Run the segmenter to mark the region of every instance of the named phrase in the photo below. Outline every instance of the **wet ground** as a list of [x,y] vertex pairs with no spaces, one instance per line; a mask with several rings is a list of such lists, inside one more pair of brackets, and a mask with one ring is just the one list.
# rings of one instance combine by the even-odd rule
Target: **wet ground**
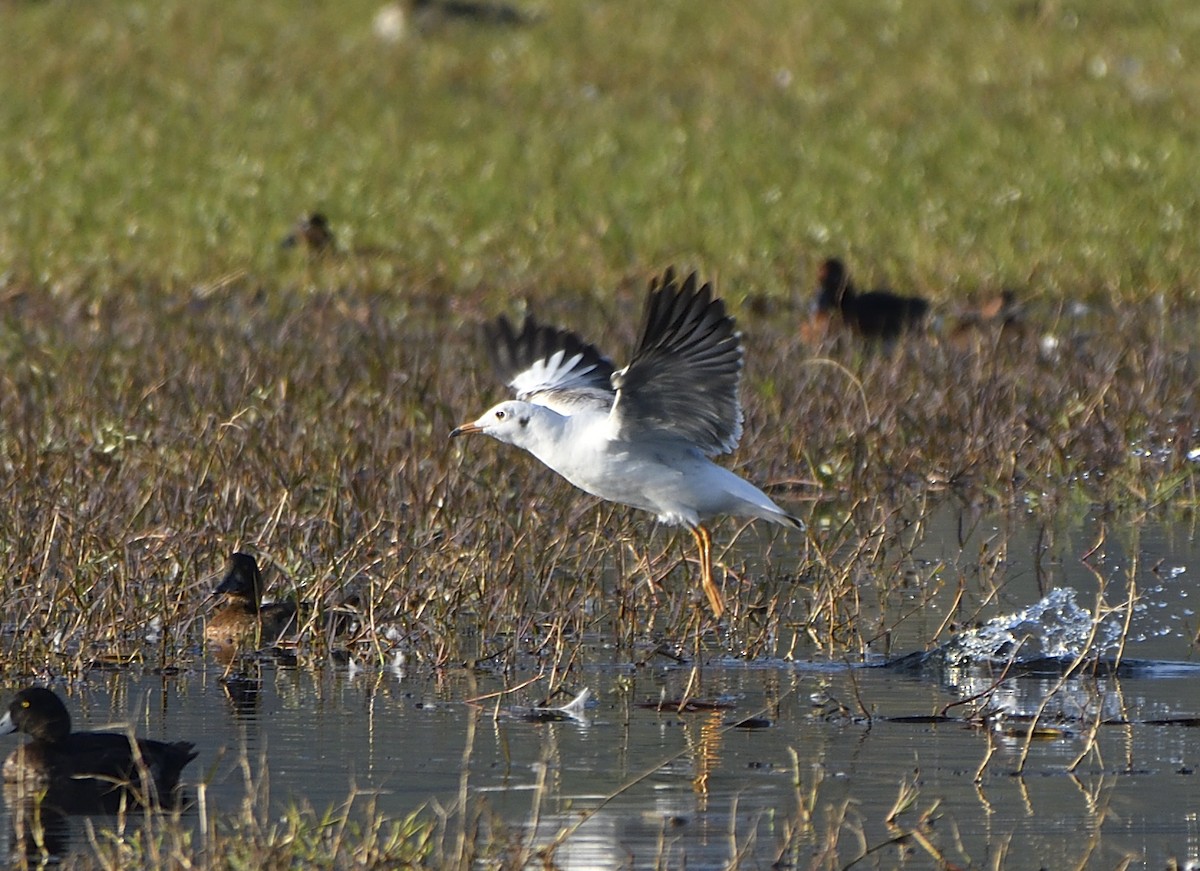
[[[1200,620],[1192,610],[1200,595],[1200,546],[1192,529],[1149,521],[1121,528],[1106,525],[1103,546],[1079,562],[1100,538],[1101,523],[1093,516],[1048,532],[1010,519],[1002,523],[946,506],[914,552],[914,560],[952,579],[980,561],[982,543],[1004,540],[1004,582],[978,605],[979,622],[1000,614],[1033,653],[1064,643],[1068,661],[1086,645],[1069,632],[1076,608],[1092,610],[1102,584],[1109,604],[1119,604],[1133,583],[1140,595],[1124,646],[1099,651],[1100,673],[1090,667],[1068,678],[1052,666],[998,680],[1004,665],[987,662],[984,647],[899,669],[814,660],[744,662],[718,650],[696,662],[592,646],[578,676],[594,698],[577,716],[533,717],[524,709],[542,694],[540,681],[497,701],[467,702],[538,676],[534,673],[332,666],[318,673],[264,664],[232,684],[212,665],[167,678],[127,671],[93,673],[68,694],[77,729],[132,719],[139,734],[194,740],[201,755],[187,772],[190,789],[210,814],[236,811],[247,795],[247,769],[262,800],[277,808],[296,800],[321,808],[343,804],[353,788],[378,793],[378,807],[396,817],[432,803],[444,809],[484,803],[485,818],[535,833],[543,846],[559,839],[553,863],[571,868],[670,867],[810,867],[820,851],[836,849],[843,865],[870,851],[857,867],[932,866],[931,849],[962,865],[1008,867],[1167,867],[1170,861],[1200,862],[1200,672],[1194,641]],[[891,655],[921,651],[937,629],[958,584],[945,583],[945,592],[923,603],[891,638]],[[87,848],[84,820],[72,817],[60,834],[62,851]],[[1078,591],[1035,615],[1027,609],[1066,586]],[[703,701],[697,710],[657,709],[656,703],[686,697]],[[888,820],[903,787],[914,792],[907,809]],[[1039,730],[1030,734],[1028,718],[1047,702]]]

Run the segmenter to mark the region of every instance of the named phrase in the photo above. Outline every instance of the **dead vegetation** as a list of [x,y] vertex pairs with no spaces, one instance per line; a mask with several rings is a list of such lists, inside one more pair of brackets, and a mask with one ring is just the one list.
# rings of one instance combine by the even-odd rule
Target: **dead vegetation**
[[[747,530],[762,546],[722,549],[736,529],[724,523],[716,539],[732,613],[727,634],[715,635],[689,580],[695,572],[671,530],[633,535],[648,519],[580,494],[528,459],[486,444],[452,445],[445,436],[465,411],[501,394],[475,342],[491,289],[451,288],[431,280],[382,289],[369,282],[324,287],[332,272],[308,287],[269,288],[243,276],[199,290],[131,285],[123,295],[31,287],[9,295],[0,341],[6,364],[0,395],[5,424],[0,449],[7,492],[0,514],[4,567],[4,668],[12,675],[63,673],[95,664],[175,668],[195,660],[208,597],[229,552],[244,547],[260,555],[270,598],[296,597],[306,610],[300,658],[319,663],[335,648],[383,661],[399,652],[431,666],[481,659],[509,649],[569,663],[582,639],[683,641],[701,636],[740,655],[857,654],[890,630],[870,617],[898,585],[914,583],[903,541],[931,505],[944,498],[1047,517],[1080,501],[1131,513],[1191,510],[1196,504],[1197,359],[1181,315],[1140,306],[1085,314],[1029,312],[1030,330],[964,351],[932,333],[880,349],[838,337],[815,349],[797,339],[798,310],[739,318],[748,340],[747,435],[733,461],[811,523],[808,535]],[[530,303],[616,351],[630,338],[588,327],[589,305],[557,294]],[[329,614],[350,609],[358,631],[332,639]],[[641,294],[632,281],[617,297]]]

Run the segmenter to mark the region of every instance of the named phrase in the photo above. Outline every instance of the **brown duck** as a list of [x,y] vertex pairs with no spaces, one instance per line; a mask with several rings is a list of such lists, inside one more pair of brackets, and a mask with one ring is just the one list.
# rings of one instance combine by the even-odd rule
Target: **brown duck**
[[236,551],[230,558],[226,574],[220,584],[213,593],[223,599],[205,627],[205,639],[219,661],[228,661],[240,650],[257,650],[277,644],[281,638],[294,632],[296,625],[296,604],[287,602],[262,605],[261,601],[263,584],[259,567],[253,556]]
[[311,254],[324,254],[335,250],[336,239],[326,216],[320,212],[313,212],[299,218],[292,230],[281,242],[281,247],[288,248],[301,247]]

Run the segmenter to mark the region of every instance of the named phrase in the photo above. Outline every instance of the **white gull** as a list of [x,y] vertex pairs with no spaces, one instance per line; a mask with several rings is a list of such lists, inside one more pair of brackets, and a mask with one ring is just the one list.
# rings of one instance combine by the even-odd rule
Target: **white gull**
[[724,613],[723,597],[712,576],[710,534],[703,521],[723,515],[757,518],[803,530],[803,523],[779,507],[757,487],[707,458],[734,450],[741,436],[743,416],[738,394],[743,358],[740,336],[721,299],[713,299],[710,283],[698,286],[695,273],[679,284],[671,269],[650,284],[640,338],[630,364],[618,371],[598,350],[571,332],[539,324],[528,315],[519,331],[503,315],[484,329],[498,372],[518,398],[495,405],[475,421],[456,427],[450,436],[479,432],[528,451],[578,488],[606,500],[652,512],[664,523],[689,527],[699,548],[702,585],[716,618]]

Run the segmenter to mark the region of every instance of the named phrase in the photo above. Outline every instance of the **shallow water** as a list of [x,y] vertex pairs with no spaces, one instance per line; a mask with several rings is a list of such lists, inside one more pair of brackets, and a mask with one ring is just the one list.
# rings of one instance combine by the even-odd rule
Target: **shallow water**
[[[1059,674],[1009,677],[992,700],[1010,714],[978,727],[965,722],[970,705],[948,706],[989,688],[996,679],[981,668],[925,668],[909,672],[825,662],[743,661],[715,652],[699,669],[659,656],[593,647],[579,675],[596,698],[580,719],[529,723],[492,700],[477,706],[466,701],[504,688],[504,677],[490,672],[329,668],[321,674],[264,664],[253,679],[230,685],[217,667],[203,667],[168,678],[133,672],[93,672],[68,694],[77,729],[130,719],[143,736],[193,740],[200,753],[185,777],[210,814],[237,811],[247,794],[243,759],[271,807],[302,800],[318,808],[343,804],[353,788],[379,791],[378,807],[397,817],[434,800],[442,807],[481,802],[510,827],[533,830],[542,845],[578,823],[552,855],[559,868],[722,867],[736,859],[745,867],[811,866],[822,849],[836,846],[842,865],[873,849],[858,867],[894,867],[903,853],[915,868],[935,864],[919,843],[887,844],[931,810],[937,821],[922,833],[952,862],[999,867],[1114,867],[1130,856],[1134,867],[1164,868],[1170,860],[1200,862],[1200,728],[1146,721],[1200,716],[1200,668],[1195,667],[1197,617],[1189,609],[1200,594],[1200,549],[1192,531],[1148,523],[1109,537],[1087,565],[1075,559],[1098,539],[1099,523],[1087,517],[1072,531],[1056,530],[1047,549],[1046,531],[1007,520],[1004,584],[989,596],[976,589],[980,619],[1026,607],[1041,598],[1044,586],[1074,586],[1079,604],[1091,608],[1101,583],[1118,602],[1132,581],[1143,594],[1124,655],[1138,663],[1114,676],[1073,678],[1053,697],[1054,729],[1027,743],[1021,714],[1032,713],[1060,682]],[[959,508],[941,510],[913,556],[951,578],[979,562],[980,542],[994,538],[1000,525],[986,519],[967,525]],[[893,654],[921,649],[939,627],[952,583],[891,639]],[[728,705],[716,710],[660,712],[641,704],[687,695]],[[904,782],[916,787],[915,803],[890,826],[885,821]],[[529,705],[545,691],[538,682],[505,698],[503,705]],[[82,819],[71,819],[64,849],[87,849]],[[1095,710],[1126,724],[1099,725],[1088,751]],[[759,729],[733,725],[755,715]],[[510,686],[537,675],[509,675]]]

